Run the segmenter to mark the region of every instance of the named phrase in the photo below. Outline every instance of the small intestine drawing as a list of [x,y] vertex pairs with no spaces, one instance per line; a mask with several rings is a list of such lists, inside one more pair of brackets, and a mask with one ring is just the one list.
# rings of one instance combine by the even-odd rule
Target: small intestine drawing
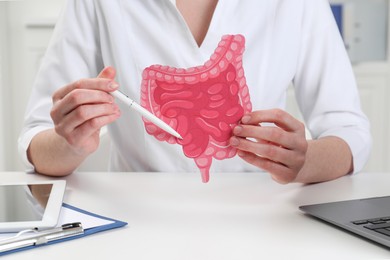
[[241,35],[224,35],[219,43],[215,51],[203,65],[186,69],[159,65],[153,65],[143,70],[141,92],[141,105],[174,128],[183,138],[182,141],[159,128],[145,118],[143,120],[147,132],[158,140],[181,145],[185,156],[194,160],[201,173],[203,183],[209,181],[209,173],[213,158],[220,160],[235,157],[237,150],[229,145],[229,140],[232,135],[232,130],[239,122],[244,114],[252,110],[249,92],[246,82],[242,60],[245,44],[245,38]]

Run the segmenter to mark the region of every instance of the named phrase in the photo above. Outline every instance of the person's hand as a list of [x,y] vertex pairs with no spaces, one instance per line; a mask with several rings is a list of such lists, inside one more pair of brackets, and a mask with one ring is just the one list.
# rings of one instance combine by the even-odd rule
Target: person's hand
[[308,145],[305,135],[305,128],[302,122],[299,121],[283,110],[278,109],[255,111],[242,117],[241,124],[233,128],[233,135],[230,140],[230,144],[238,149],[238,155],[247,162],[264,170],[270,173],[273,179],[280,183],[288,183],[294,181],[305,162]]
[[92,78],[82,79],[65,86],[56,91],[53,95],[53,106],[50,114],[55,126],[55,130],[57,134],[63,137],[75,153],[82,155],[87,155],[93,152],[98,148],[100,139],[99,134],[102,127],[116,120],[120,115],[119,108],[114,101],[114,97],[108,93],[117,89],[118,85],[114,80],[116,72],[113,68],[107,67],[101,71],[97,78]]

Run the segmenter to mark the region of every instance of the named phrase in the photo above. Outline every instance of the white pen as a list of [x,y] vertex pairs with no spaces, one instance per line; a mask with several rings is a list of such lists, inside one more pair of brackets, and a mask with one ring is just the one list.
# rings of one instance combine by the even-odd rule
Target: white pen
[[[8,251],[15,250],[23,248],[30,246],[39,246],[45,244],[49,242],[67,238],[75,236],[84,234],[84,230],[80,222],[65,224],[59,227],[52,229],[40,231],[37,231],[33,229],[25,230],[18,233],[14,236],[0,241],[0,254]],[[35,232],[31,235],[23,236],[25,234],[29,232]]]
[[112,92],[109,92],[116,98],[123,102],[131,108],[132,108],[138,112],[157,126],[168,133],[180,139],[183,139],[180,134],[162,120],[156,116],[154,115],[149,111],[138,104],[120,91],[116,90]]

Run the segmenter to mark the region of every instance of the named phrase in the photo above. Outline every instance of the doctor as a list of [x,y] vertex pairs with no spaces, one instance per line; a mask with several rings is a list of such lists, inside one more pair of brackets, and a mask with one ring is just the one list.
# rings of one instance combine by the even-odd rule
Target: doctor
[[[119,88],[135,100],[139,100],[143,69],[153,64],[163,64],[175,67],[188,68],[203,64],[213,52],[222,36],[226,34],[240,34],[245,36],[246,42],[243,65],[254,111],[244,115],[240,124],[233,129],[230,145],[238,149],[238,155],[230,159],[213,162],[211,172],[243,171],[266,171],[276,181],[284,184],[292,182],[312,183],[330,180],[361,170],[367,160],[371,145],[369,122],[361,110],[358,94],[353,72],[327,0],[302,0],[290,1],[274,0],[256,1],[178,0],[144,1],[68,0],[60,18],[38,74],[27,110],[25,124],[19,140],[20,153],[27,165],[39,173],[56,176],[71,174],[99,145],[99,130],[108,124],[112,145],[109,169],[115,171],[198,171],[194,162],[184,156],[180,146],[158,141],[146,133],[142,121],[136,113],[118,105],[109,93]],[[285,111],[286,90],[292,82],[300,109],[313,139],[306,140],[304,124]]]

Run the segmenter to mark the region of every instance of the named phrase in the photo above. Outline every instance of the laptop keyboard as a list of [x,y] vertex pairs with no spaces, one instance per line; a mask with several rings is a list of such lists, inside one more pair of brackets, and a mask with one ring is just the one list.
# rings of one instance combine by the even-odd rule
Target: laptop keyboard
[[377,232],[390,237],[390,215],[389,217],[385,217],[372,219],[368,219],[353,221],[352,223],[356,225],[363,226],[363,227]]

